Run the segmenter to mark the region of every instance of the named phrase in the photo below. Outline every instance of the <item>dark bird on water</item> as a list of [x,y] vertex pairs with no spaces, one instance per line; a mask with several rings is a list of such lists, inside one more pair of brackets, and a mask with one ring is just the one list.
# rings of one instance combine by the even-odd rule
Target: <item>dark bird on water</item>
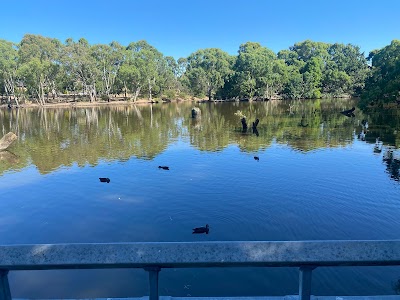
[[340,112],[342,114],[348,117],[355,117],[354,110],[355,112],[355,107],[352,107],[352,109],[347,110]]
[[99,178],[100,182],[105,182],[109,183],[110,181],[110,179],[108,178]]
[[258,156],[254,156],[254,160],[259,161],[259,157]]
[[158,166],[159,169],[168,170],[169,170],[169,167],[167,166]]
[[204,233],[208,234],[209,232],[209,226],[207,223],[205,227],[202,227],[194,228],[192,233],[195,234],[199,234]]

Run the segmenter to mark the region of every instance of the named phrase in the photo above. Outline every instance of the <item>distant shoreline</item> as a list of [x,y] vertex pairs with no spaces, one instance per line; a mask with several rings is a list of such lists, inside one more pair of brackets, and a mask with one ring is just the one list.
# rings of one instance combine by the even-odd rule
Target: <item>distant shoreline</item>
[[[168,101],[164,101],[156,100],[151,101],[143,99],[141,99],[134,102],[127,100],[118,100],[107,102],[109,101],[98,101],[92,102],[88,101],[68,102],[50,102],[43,105],[36,103],[27,103],[21,104],[17,107],[14,102],[12,105],[12,109],[19,108],[58,108],[81,107],[87,107],[110,106],[122,106],[143,105],[154,104],[158,103],[181,102],[185,102],[196,101],[194,100],[188,100],[180,99]],[[8,104],[0,104],[0,108],[8,108]]]
[[[67,102],[50,102],[43,105],[36,103],[25,103],[18,106],[14,103],[12,104],[12,108],[58,108],[81,107],[88,107],[111,106],[124,106],[141,105],[145,105],[163,103],[174,103],[191,102],[199,104],[200,103],[228,102],[246,102],[250,101],[246,99],[242,100],[223,100],[217,99],[209,101],[210,100],[200,98],[184,99],[179,98],[172,100],[156,100],[140,99],[135,101],[125,100],[113,100],[109,102],[101,100],[102,101],[89,102],[91,101],[79,101],[75,102],[71,101]],[[0,108],[8,108],[8,104],[1,104]],[[255,102],[259,102],[258,100],[252,100]],[[265,101],[270,101],[269,99]]]
[[[116,106],[122,106],[145,105],[163,103],[174,103],[191,102],[196,104],[207,103],[235,102],[259,102],[278,101],[285,100],[278,98],[259,100],[261,99],[252,99],[254,100],[244,99],[239,100],[237,99],[216,99],[209,101],[208,99],[200,98],[194,98],[189,99],[185,99],[179,98],[172,100],[161,100],[155,99],[151,101],[147,99],[139,99],[135,101],[129,100],[112,100],[108,102],[103,100],[91,102],[89,101],[78,101],[56,102],[50,102],[43,105],[36,103],[26,103],[16,106],[15,101],[12,105],[12,109],[19,108],[63,108],[86,107]],[[338,98],[339,99],[358,99],[358,97],[351,97],[347,96]],[[0,104],[0,109],[8,108],[8,104]],[[300,100],[314,100],[312,99],[297,99]]]

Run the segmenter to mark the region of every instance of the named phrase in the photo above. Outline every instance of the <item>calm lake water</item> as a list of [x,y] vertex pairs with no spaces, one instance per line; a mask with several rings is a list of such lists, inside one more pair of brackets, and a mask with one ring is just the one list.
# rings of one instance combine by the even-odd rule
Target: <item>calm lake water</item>
[[[357,104],[352,100],[323,100],[318,101],[277,101],[258,103],[233,103],[197,104],[203,114],[200,120],[191,119],[191,103],[124,107],[0,110],[0,136],[11,130],[18,135],[18,140],[7,152],[0,152],[0,244],[119,242],[263,240],[267,241],[381,239],[398,239],[400,235],[400,189],[399,178],[400,110],[367,115],[356,109],[354,119],[338,113]],[[160,295],[185,296],[287,295],[298,293],[298,270],[294,268],[213,268],[209,269],[163,269],[160,274]],[[39,271],[10,272],[10,284],[14,297],[44,298],[144,296],[148,294],[147,273],[142,270]],[[316,295],[369,295],[394,294],[393,283],[400,278],[400,267],[343,267],[339,268],[318,268],[313,273],[312,293]],[[241,132],[240,118],[234,114],[240,109],[250,122],[259,117],[258,135]],[[209,235],[191,235],[191,228],[210,224],[211,230]],[[111,183],[100,183],[98,177],[110,177]],[[170,171],[158,169],[159,164],[170,166]]]

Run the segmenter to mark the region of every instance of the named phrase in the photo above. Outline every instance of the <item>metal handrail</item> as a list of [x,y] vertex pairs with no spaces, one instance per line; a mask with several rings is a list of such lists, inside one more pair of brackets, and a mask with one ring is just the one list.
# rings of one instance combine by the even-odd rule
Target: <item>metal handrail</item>
[[378,241],[294,241],[268,242],[264,241],[206,242],[126,243],[91,244],[51,244],[29,245],[10,245],[0,246],[0,300],[11,300],[11,295],[7,275],[10,270],[86,269],[125,268],[142,268],[149,272],[150,294],[150,300],[158,300],[158,273],[163,268],[210,267],[299,267],[299,297],[303,300],[309,300],[311,293],[311,277],[313,269],[320,266],[377,266],[400,265],[400,240]]

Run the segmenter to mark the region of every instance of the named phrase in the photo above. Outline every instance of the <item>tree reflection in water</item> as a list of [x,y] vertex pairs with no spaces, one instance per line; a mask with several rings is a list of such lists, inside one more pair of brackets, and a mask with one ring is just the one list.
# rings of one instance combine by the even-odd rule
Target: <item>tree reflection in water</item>
[[388,173],[393,180],[399,181],[400,177],[400,157],[395,157],[395,154],[392,148],[388,148],[390,149],[387,149],[383,157],[383,160],[386,165],[386,169]]
[[[2,122],[1,136],[10,131],[16,132],[19,140],[12,147],[13,159],[2,160],[7,162],[0,165],[0,174],[11,169],[18,170],[33,163],[43,175],[64,166],[96,164],[100,161],[125,161],[133,157],[151,161],[179,139],[202,151],[220,151],[230,145],[237,145],[241,151],[252,153],[268,148],[273,143],[286,145],[297,151],[306,152],[319,149],[345,146],[352,143],[356,132],[360,140],[370,143],[375,143],[376,138],[381,137],[382,145],[397,148],[400,142],[398,112],[383,114],[375,113],[363,114],[360,110],[355,118],[348,118],[339,112],[356,104],[356,100],[324,99],[325,100],[252,102],[218,103],[207,103],[199,104],[202,117],[193,119],[191,115],[192,103],[174,103],[145,106],[120,106],[79,108],[26,108],[18,110],[0,110],[0,118]],[[242,133],[240,119],[235,114],[240,109],[249,121],[259,119],[259,125],[246,134]],[[393,179],[399,180],[399,160],[392,156],[384,160]]]

